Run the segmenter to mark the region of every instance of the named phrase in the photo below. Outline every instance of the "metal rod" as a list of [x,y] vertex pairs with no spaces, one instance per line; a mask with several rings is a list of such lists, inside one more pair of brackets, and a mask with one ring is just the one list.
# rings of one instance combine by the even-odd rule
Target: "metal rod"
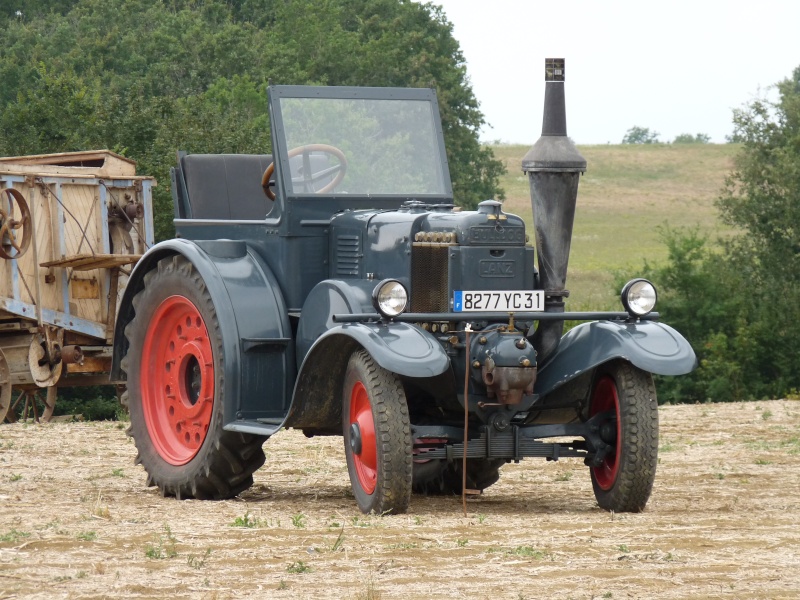
[[471,328],[468,324],[465,330],[465,366],[464,389],[464,449],[462,463],[462,498],[463,514],[466,519],[467,515],[466,506],[467,482],[467,457],[468,435],[469,406],[468,401],[469,378],[470,372],[470,342]]
[[33,273],[36,297],[35,298],[37,321],[40,328],[44,325],[42,310],[41,294],[39,271],[38,248],[36,230],[35,195],[35,185],[31,185],[29,189],[29,208],[31,216],[31,225],[33,261]]
[[[626,312],[619,312],[600,311],[596,312],[570,312],[556,313],[534,312],[514,312],[515,320],[520,321],[561,321],[568,320],[577,321],[600,320],[634,321],[639,320],[646,321],[658,319],[660,315],[656,312],[652,312],[646,315],[637,317]],[[508,321],[510,312],[460,312],[458,313],[404,313],[393,318],[392,321],[401,322],[442,322],[465,321],[469,322],[490,321]],[[360,314],[333,314],[333,322],[348,323],[372,321],[383,321],[387,319],[376,313],[364,313]]]

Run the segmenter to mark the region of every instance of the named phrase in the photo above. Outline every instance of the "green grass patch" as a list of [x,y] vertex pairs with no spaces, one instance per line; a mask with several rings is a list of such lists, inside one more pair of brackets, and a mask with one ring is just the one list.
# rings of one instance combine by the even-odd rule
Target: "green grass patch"
[[163,528],[163,534],[158,534],[153,536],[153,541],[147,544],[145,551],[145,557],[159,560],[173,558],[178,555],[177,548],[177,540],[174,536],[169,526],[165,524]]
[[300,574],[312,571],[311,567],[302,561],[298,561],[292,563],[287,566],[287,573]]
[[306,522],[306,516],[303,514],[296,514],[291,517],[292,523],[294,527],[299,528],[305,528]]
[[552,553],[529,546],[525,545],[526,546],[518,546],[512,549],[507,550],[506,554],[514,556],[530,558],[537,560],[552,559]]
[[10,531],[4,534],[0,534],[0,542],[5,542],[16,543],[22,539],[30,537],[30,533],[19,531],[12,528]]
[[[272,524],[272,520],[267,520],[259,518],[253,515],[247,510],[244,515],[235,517],[234,521],[230,525],[231,527],[252,528],[264,528],[269,526]],[[278,520],[276,526],[280,526],[280,521]]]

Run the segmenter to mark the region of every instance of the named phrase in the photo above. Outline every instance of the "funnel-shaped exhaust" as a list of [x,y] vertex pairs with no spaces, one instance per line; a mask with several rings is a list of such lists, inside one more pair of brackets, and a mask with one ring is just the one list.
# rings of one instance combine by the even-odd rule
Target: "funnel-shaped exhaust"
[[[580,175],[586,170],[586,162],[572,141],[567,137],[564,87],[565,59],[545,59],[545,77],[546,85],[542,133],[539,139],[523,158],[522,169],[528,175],[529,181],[537,251],[540,283],[546,294],[546,312],[564,312],[564,298],[569,295],[565,287],[578,187]],[[563,331],[563,321],[541,322],[535,332],[531,332],[540,365],[545,364],[558,347]]]

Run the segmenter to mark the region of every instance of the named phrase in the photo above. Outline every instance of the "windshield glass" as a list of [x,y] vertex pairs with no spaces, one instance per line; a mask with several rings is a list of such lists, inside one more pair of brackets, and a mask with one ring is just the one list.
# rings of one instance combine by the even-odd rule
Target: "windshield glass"
[[443,195],[447,194],[432,104],[427,100],[312,98],[282,97],[280,101],[282,129],[289,158],[290,194],[373,195],[400,195],[404,196]]

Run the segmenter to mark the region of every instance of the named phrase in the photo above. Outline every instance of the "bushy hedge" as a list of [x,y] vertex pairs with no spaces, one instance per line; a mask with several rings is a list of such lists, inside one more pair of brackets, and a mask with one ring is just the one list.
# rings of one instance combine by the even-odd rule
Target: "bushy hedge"
[[796,394],[800,386],[800,66],[792,77],[777,84],[780,99],[774,103],[759,99],[734,112],[736,135],[743,145],[717,205],[723,220],[742,232],[732,238],[716,241],[699,231],[675,231],[667,228],[662,232],[670,254],[664,265],[646,265],[647,276],[657,283],[660,293],[659,308],[664,321],[676,327],[690,340],[700,360],[700,368],[690,376],[661,379],[658,398],[672,402],[703,401],[730,401],[766,398],[780,398]]

